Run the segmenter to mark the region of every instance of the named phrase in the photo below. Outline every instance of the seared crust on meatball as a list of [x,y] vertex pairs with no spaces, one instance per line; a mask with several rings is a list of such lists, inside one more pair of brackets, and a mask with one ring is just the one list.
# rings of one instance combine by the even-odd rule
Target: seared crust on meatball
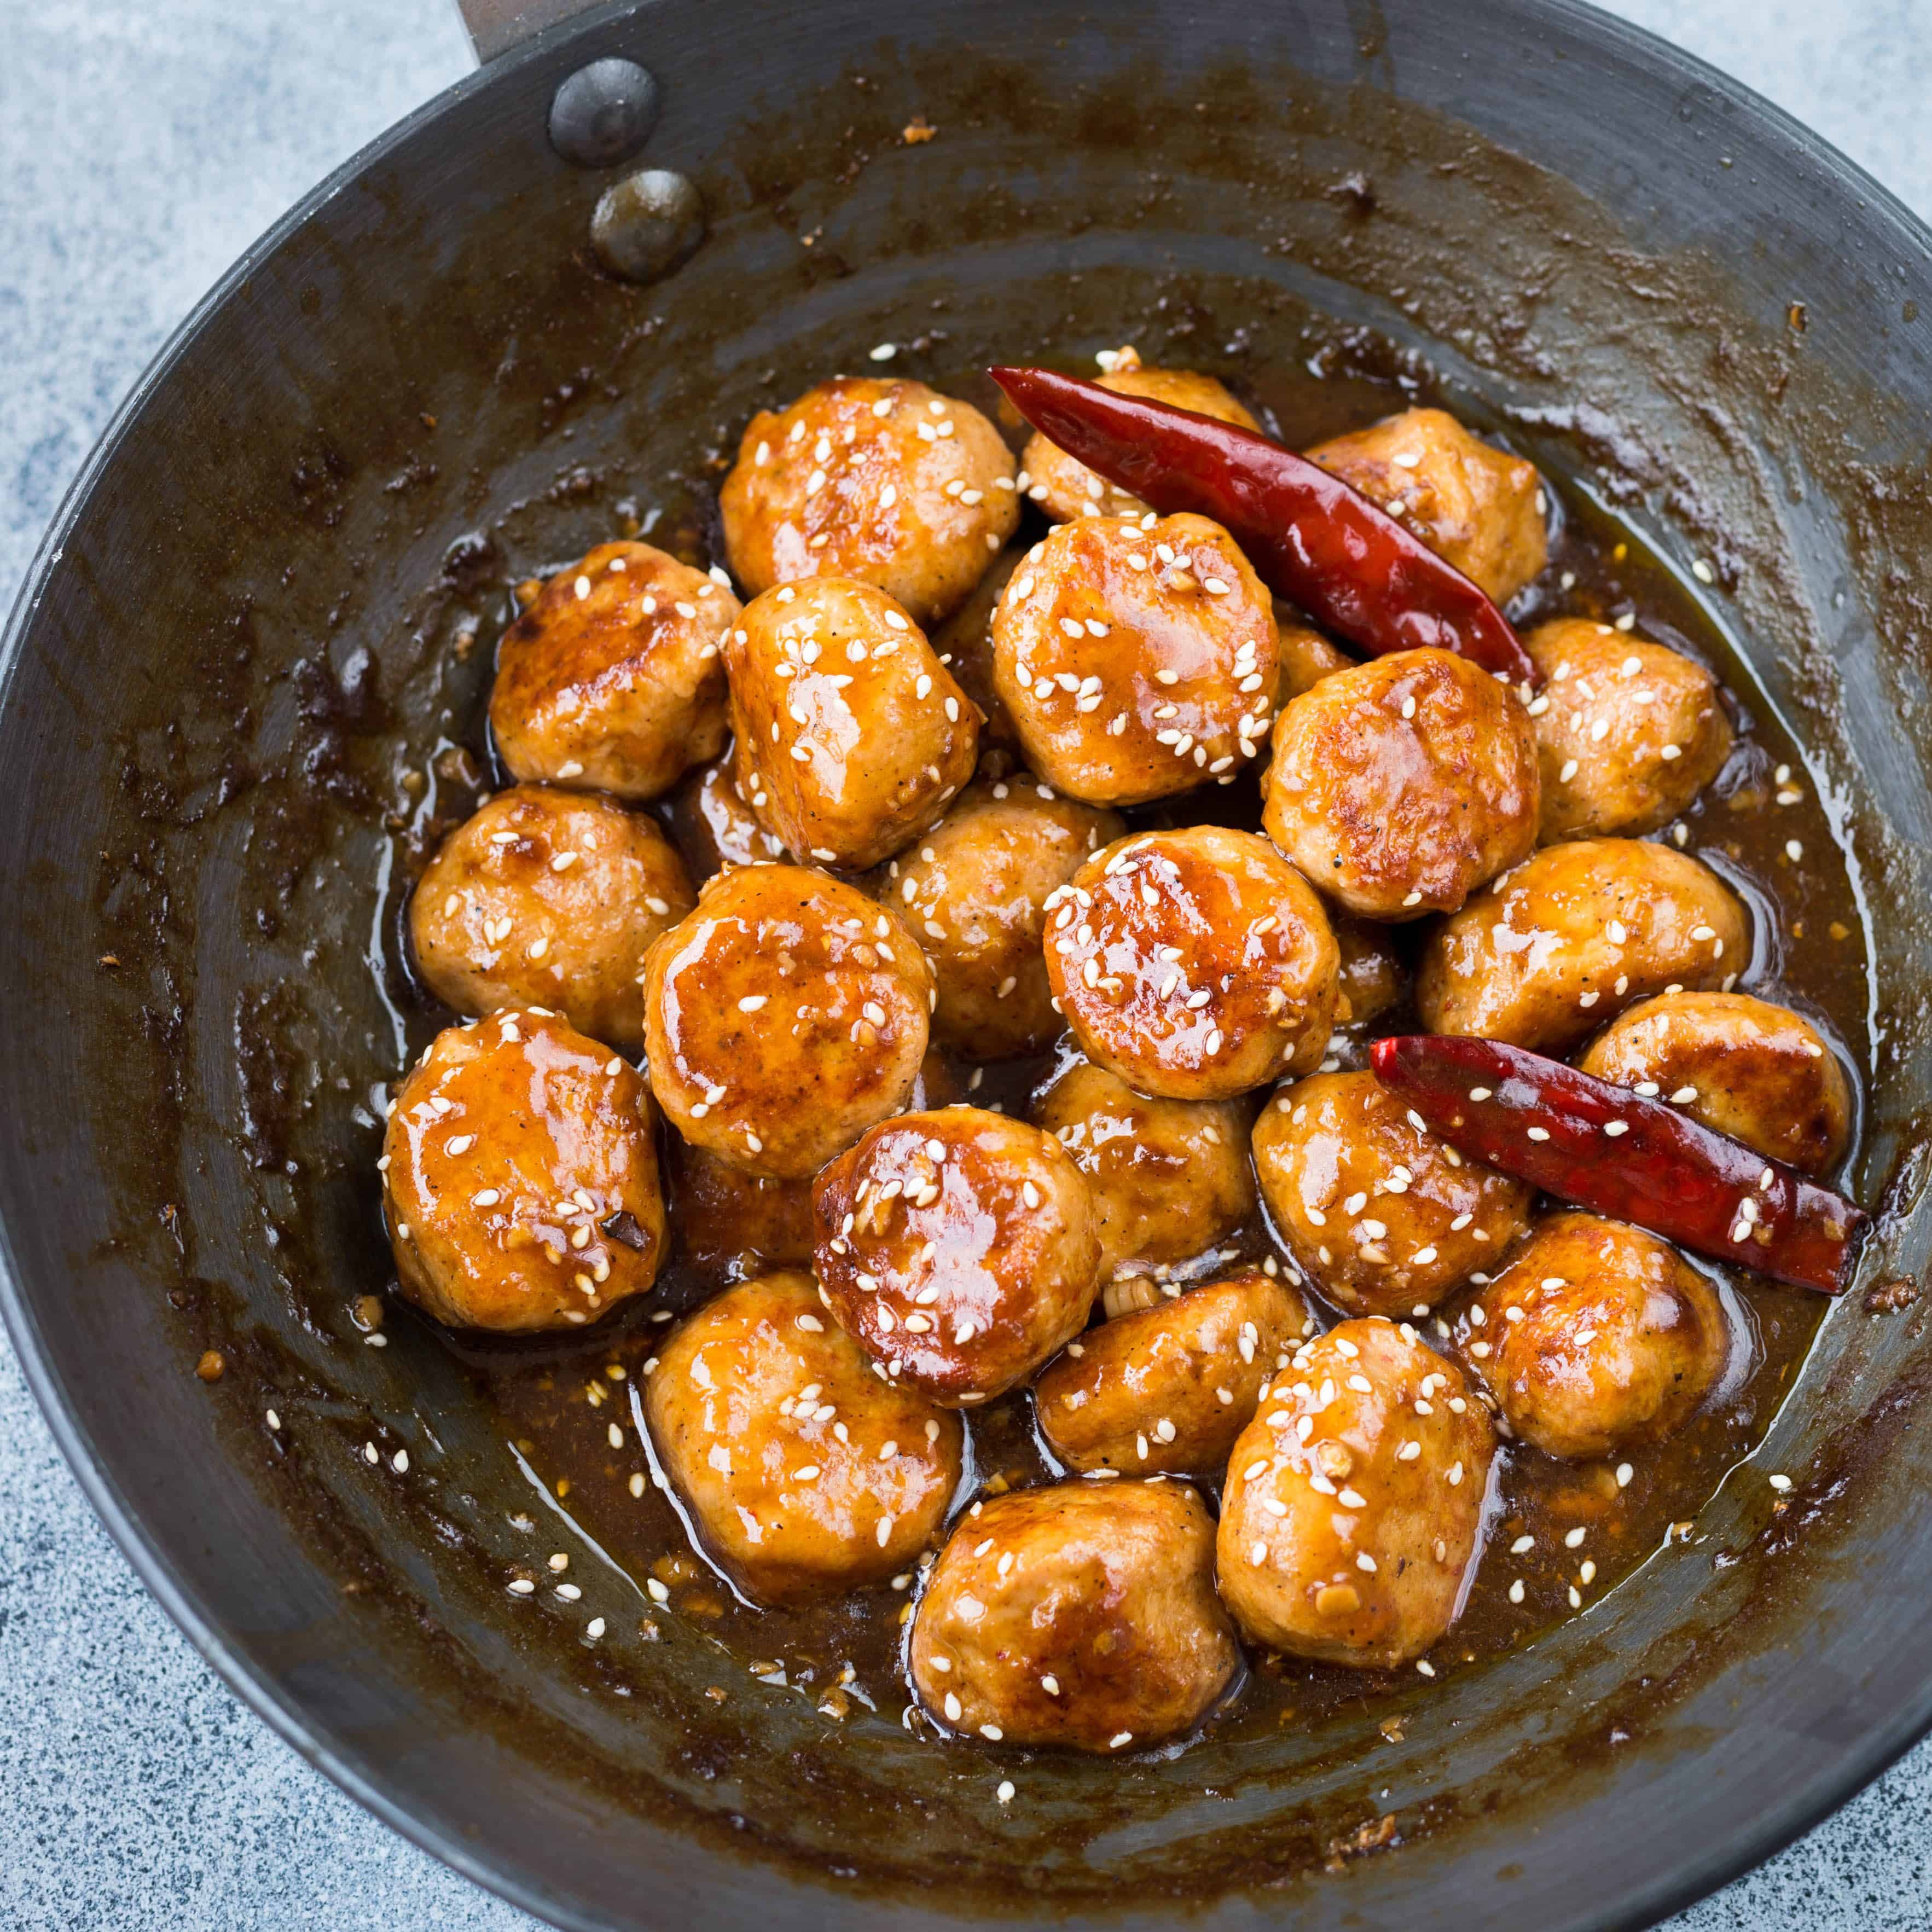
[[428,988],[459,1013],[478,1015],[514,1004],[547,1004],[560,1009],[580,1031],[635,1054],[643,1042],[643,1000],[639,971],[647,947],[696,902],[678,854],[652,821],[601,797],[520,785],[496,795],[448,836],[418,882],[410,908],[413,958]]
[[385,1137],[383,1210],[404,1294],[448,1325],[515,1334],[584,1324],[652,1286],[666,1250],[666,1229],[648,1090],[631,1066],[550,1012],[523,1008],[441,1033],[398,1089]]
[[1338,908],[1330,910],[1330,922],[1336,941],[1340,962],[1337,1022],[1358,1027],[1367,1026],[1399,1005],[1408,994],[1408,972],[1388,928],[1378,922],[1364,920]]
[[786,856],[783,844],[763,827],[740,788],[737,749],[734,743],[690,776],[676,795],[672,807],[672,832],[692,880],[699,884],[724,867],[774,862]]
[[1799,1014],[1744,994],[1685,992],[1652,999],[1622,1015],[1592,1042],[1576,1063],[1587,1073],[1671,1100],[1713,1129],[1808,1173],[1821,1174],[1836,1165],[1846,1150],[1851,1127],[1851,1094],[1844,1070],[1819,1030]]
[[951,1407],[978,1405],[1024,1381],[1085,1325],[1097,1287],[1100,1249],[1096,1216],[1085,1179],[1052,1136],[999,1114],[965,1106],[902,1116],[872,1129],[848,1153],[824,1168],[814,1187],[815,1267],[833,1316],[890,1373]]
[[1391,515],[1501,605],[1541,572],[1548,556],[1542,490],[1533,464],[1480,441],[1445,411],[1415,408],[1314,447],[1305,453]]
[[1356,662],[1304,622],[1291,609],[1278,601],[1275,607],[1278,640],[1278,703],[1284,705],[1330,675],[1350,668]]
[[518,779],[606,791],[634,801],[653,799],[669,789],[684,771],[717,754],[727,735],[722,642],[740,611],[730,588],[646,544],[620,542],[600,545],[552,578],[502,638],[490,708],[490,731],[505,765]]
[[1566,618],[1544,624],[1526,634],[1522,642],[1546,676],[1544,691],[1529,707],[1539,748],[1542,781],[1540,842],[1607,836],[1637,836],[1656,830],[1682,812],[1722,768],[1733,742],[1732,730],[1712,674],[1682,654],[1595,621]]
[[1124,806],[1167,796],[1232,773],[1259,752],[1272,712],[1278,641],[1269,595],[1226,530],[1204,518],[1185,514],[1163,520],[1084,519],[1058,526],[1018,568],[993,621],[995,681],[1033,768],[1060,789],[1096,804]]
[[1037,1378],[1034,1395],[1040,1429],[1058,1457],[1076,1472],[1108,1468],[1127,1474],[1166,1473],[1219,1478],[1237,1438],[1253,1417],[1259,1390],[1316,1325],[1312,1312],[1296,1291],[1256,1270],[1189,1288],[1176,1298],[1109,1320],[1068,1346]]
[[1454,1623],[1476,1549],[1495,1439],[1486,1414],[1456,1366],[1424,1346],[1406,1324],[1350,1320],[1302,1347],[1234,1448],[1216,1544],[1221,1595],[1252,1641],[1292,1654],[1364,1668],[1391,1669],[1425,1652]]
[[1124,826],[1118,814],[1066,799],[1028,773],[973,785],[923,838],[873,877],[872,887],[912,925],[933,968],[939,989],[932,1034],[942,1048],[974,1060],[999,1060],[1043,1051],[1064,1029],[1054,1009],[1042,946],[1048,899],[1097,848],[1118,837]]
[[1034,1123],[1057,1138],[1088,1178],[1099,1217],[1103,1283],[1125,1272],[1146,1272],[1202,1256],[1243,1222],[1254,1210],[1256,1190],[1246,1146],[1252,1104],[1240,1100],[1200,1102],[1148,1098],[1106,1069],[1076,1058],[1039,1096],[1030,1112]]
[[1336,1001],[1337,947],[1319,902],[1297,871],[1259,838],[1205,824],[1176,831],[1140,834],[1103,849],[1060,892],[1052,916],[1046,958],[1054,994],[1085,1054],[1144,1094],[1178,1099],[1223,1100],[1318,1063],[1330,1034]]
[[706,883],[694,910],[653,946],[646,963],[646,1046],[653,1094],[680,1134],[744,1172],[778,1179],[803,1179],[908,1100],[926,1053],[934,982],[922,952],[897,916],[846,884],[800,867],[770,866],[728,871]]
[[801,1604],[840,1594],[908,1568],[939,1527],[961,1475],[963,1432],[958,1418],[938,1409],[913,1390],[880,1382],[852,1342],[824,1316],[809,1274],[782,1271],[739,1285],[704,1306],[670,1338],[646,1384],[646,1418],[665,1474],[692,1516],[704,1550],[752,1602],[766,1606]]
[[976,760],[977,712],[902,608],[879,590],[857,580],[824,576],[800,585],[787,584],[753,601],[730,634],[726,651],[734,736],[754,758],[758,781],[746,794],[759,820],[795,854],[855,870],[878,863],[934,822],[971,776]]
[[1240,1668],[1240,1652],[1213,1586],[1213,1522],[1198,1493],[1180,1482],[1066,1483],[993,1496],[955,1527],[917,1607],[910,1647],[912,1681],[927,1711],[957,1733],[1030,1746],[1058,1745],[1102,1753],[1148,1745],[1190,1730],[1213,1706]]
[[1540,805],[1537,752],[1532,724],[1520,700],[1467,658],[1427,648],[1394,653],[1331,675],[1288,705],[1276,722],[1263,817],[1267,834],[1320,890],[1362,916],[1398,921],[1458,908],[1478,886],[1526,858],[1535,845]]
[[1564,1212],[1543,1221],[1506,1270],[1471,1302],[1454,1325],[1457,1345],[1482,1376],[1513,1430],[1534,1446],[1560,1458],[1589,1459],[1664,1439],[1688,1420],[1722,1376],[1730,1343],[1721,1303],[1712,1285],[1664,1240],[1632,1226],[1580,1212]]
[[817,386],[780,413],[759,412],[748,426],[720,499],[726,543],[734,574],[755,595],[780,584],[824,575],[854,578],[880,588],[924,626],[941,620],[964,602],[1017,525],[1019,514],[1013,460],[996,428],[979,410],[911,380],[841,378]]
[[1278,1094],[1257,1119],[1252,1137],[1255,1166],[1275,1226],[1322,1295],[1349,1312],[1420,1316],[1477,1271],[1492,1272],[1527,1222],[1532,1189],[1468,1159],[1414,1123],[1400,1100],[1366,1072],[1317,1075]]
[[1725,987],[1750,961],[1750,924],[1744,906],[1714,872],[1696,859],[1658,844],[1632,840],[1586,840],[1546,848],[1437,929],[1423,954],[1416,986],[1418,1012],[1429,1031],[1480,1036],[1561,1055],[1624,1008],[1662,991]]

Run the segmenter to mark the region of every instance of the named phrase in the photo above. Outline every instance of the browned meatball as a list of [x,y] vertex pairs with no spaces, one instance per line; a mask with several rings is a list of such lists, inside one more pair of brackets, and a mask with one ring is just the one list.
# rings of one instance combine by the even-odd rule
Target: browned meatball
[[1336,998],[1337,948],[1319,902],[1298,872],[1259,838],[1223,826],[1204,825],[1137,836],[1102,850],[1061,890],[1050,927],[1046,958],[1055,997],[1087,1056],[1145,1094],[1183,1100],[1230,1099],[1282,1073],[1306,1071],[1319,1061],[1331,1029]]
[[1123,1273],[1161,1270],[1204,1254],[1247,1219],[1256,1204],[1254,1178],[1246,1150],[1252,1104],[1240,1101],[1197,1102],[1149,1098],[1138,1093],[1111,1071],[1076,1058],[1040,1096],[1030,1112],[1035,1123],[1057,1138],[1088,1179],[1099,1218],[1103,1282]]
[[1257,1270],[1189,1288],[1174,1298],[1111,1319],[1071,1344],[1041,1373],[1034,1390],[1040,1426],[1053,1452],[1072,1470],[1107,1469],[1132,1474],[1166,1473],[1220,1477],[1237,1438],[1254,1416],[1258,1392],[1316,1324],[1312,1311],[1295,1291]]
[[1721,1303],[1712,1285],[1666,1243],[1638,1228],[1586,1214],[1566,1211],[1543,1221],[1506,1270],[1471,1302],[1456,1324],[1456,1341],[1488,1385],[1510,1427],[1522,1438],[1555,1456],[1586,1460],[1664,1439],[1688,1420],[1722,1377],[1730,1341]]
[[852,1342],[824,1316],[809,1274],[783,1271],[739,1285],[704,1306],[671,1336],[646,1384],[646,1420],[666,1477],[688,1510],[705,1551],[753,1602],[769,1606],[809,1603],[884,1580],[913,1562],[939,1527],[961,1474],[963,1432],[960,1422],[910,1390],[880,1382]]
[[1822,1173],[1835,1165],[1848,1145],[1851,1123],[1851,1093],[1844,1071],[1819,1031],[1799,1014],[1743,994],[1686,992],[1652,999],[1622,1016],[1594,1040],[1576,1063],[1584,1071],[1678,1105],[1710,1126],[1806,1172]]
[[976,758],[976,712],[904,611],[881,591],[854,580],[824,576],[800,585],[787,584],[753,601],[726,646],[733,733],[755,762],[755,782],[744,791],[759,821],[798,854],[855,870],[878,863],[932,824],[972,775]]
[[1636,840],[1576,841],[1545,848],[1437,930],[1424,950],[1416,983],[1418,1012],[1429,1031],[1483,1036],[1560,1055],[1627,1006],[1660,992],[1728,986],[1750,962],[1750,925],[1744,907],[1721,880],[1700,860],[1660,844]]
[[938,1401],[957,1407],[978,1405],[1023,1382],[1085,1325],[1098,1284],[1097,1221],[1085,1180],[1052,1136],[999,1114],[964,1106],[900,1117],[874,1128],[820,1175],[814,1189],[817,1270],[833,1316],[872,1357]]
[[1072,1482],[991,1497],[954,1528],[917,1609],[910,1641],[911,1676],[922,1704],[956,1732],[1018,1744],[1066,1746],[1102,1753],[1148,1745],[1188,1730],[1210,1709],[1240,1667],[1239,1650],[1213,1585],[1213,1520],[1194,1490],[1176,1481]]
[[1275,608],[1278,638],[1278,702],[1285,704],[1336,671],[1345,670],[1357,662],[1300,620],[1292,608],[1277,601]]
[[728,1266],[740,1276],[764,1268],[808,1267],[815,1240],[812,1210],[812,1182],[808,1179],[778,1180],[748,1174],[674,1135],[665,1152],[671,1197],[671,1215],[681,1260],[708,1272]]
[[1536,842],[1539,795],[1536,747],[1531,723],[1518,699],[1485,671],[1455,654],[1432,649],[1398,652],[1332,674],[1288,704],[1276,722],[1263,820],[1270,838],[1321,890],[1360,916],[1400,921],[1458,908],[1478,886],[1528,856]]
[[1413,409],[1311,448],[1306,454],[1372,501],[1502,604],[1540,573],[1547,556],[1545,499],[1533,465],[1478,440],[1450,416],[1438,409]]
[[490,729],[502,762],[514,777],[649,800],[668,790],[684,771],[718,753],[726,738],[725,683],[720,649],[740,607],[729,586],[646,544],[622,542],[600,546],[551,579],[502,638],[490,708]]
[[879,586],[922,625],[939,621],[964,601],[1016,526],[1019,513],[1012,458],[995,427],[976,410],[914,381],[840,378],[814,388],[781,413],[760,412],[748,424],[720,498],[725,538],[734,574],[755,594],[784,584],[824,575],[854,578]]
[[802,868],[765,865],[729,871],[707,882],[694,911],[654,946],[646,962],[646,1048],[653,1094],[680,1134],[742,1171],[780,1180],[808,1178],[874,1122],[892,1114],[909,1097],[926,1050],[934,982],[922,953],[898,917],[848,885]]
[[665,1226],[648,1091],[626,1061],[543,1010],[512,1010],[440,1034],[397,1091],[382,1154],[385,1216],[403,1293],[436,1319],[453,1326],[517,1333],[584,1324],[652,1286],[665,1251]]
[[1203,518],[1181,516],[1162,520],[1086,519],[1058,526],[1018,568],[994,620],[994,677],[1032,767],[1060,789],[1096,804],[1124,805],[1159,799],[1232,773],[1258,753],[1270,719],[1276,678],[1277,635],[1268,594],[1226,532]]
[[447,838],[420,880],[410,904],[410,935],[416,963],[428,988],[460,1014],[482,1014],[505,1006],[551,1003],[581,1031],[635,1054],[643,1044],[643,1002],[639,973],[648,946],[695,903],[681,860],[655,824],[604,799],[536,787],[515,787],[494,797]]
[[[1028,442],[1021,460],[1029,481],[1027,495],[1055,521],[1094,515],[1137,518],[1147,513],[1148,506],[1130,493],[1107,482],[1039,433]],[[1150,400],[1253,430],[1261,427],[1250,412],[1216,379],[1194,371],[1145,367],[1130,348],[1114,356],[1111,371],[1098,377],[1099,386],[1130,396]]]
[[998,694],[994,675],[992,626],[998,606],[1024,554],[1010,548],[1000,554],[967,601],[929,635],[932,649],[976,709],[980,718],[980,740],[983,755],[988,747],[1010,753],[1018,746],[1018,735],[1010,714]]
[[1295,1655],[1370,1669],[1390,1669],[1420,1656],[1451,1627],[1477,1549],[1495,1437],[1486,1413],[1454,1366],[1426,1348],[1408,1327],[1372,1319],[1347,1322],[1302,1347],[1232,1452],[1216,1546],[1221,1593],[1244,1632],[1255,1642]]
[[932,964],[939,992],[932,1028],[935,1041],[948,1051],[976,1060],[999,1060],[1043,1051],[1064,1029],[1054,1009],[1042,946],[1048,899],[1097,848],[1118,836],[1124,827],[1118,815],[1064,798],[1029,773],[973,785],[920,842],[890,862],[872,884],[911,924]]
[[1612,835],[1636,836],[1655,830],[1682,812],[1721,769],[1732,748],[1732,733],[1711,673],[1678,652],[1591,620],[1564,619],[1544,624],[1524,635],[1524,646],[1546,675],[1544,689],[1528,706],[1540,752],[1542,786],[1540,838],[1543,842]]
[[1348,1312],[1393,1315],[1424,1314],[1476,1271],[1492,1271],[1526,1223],[1533,1190],[1467,1158],[1414,1123],[1402,1102],[1368,1072],[1318,1075],[1277,1094],[1256,1121],[1252,1138],[1255,1166],[1275,1225],[1300,1265],[1323,1296]]
[[740,787],[736,745],[692,774],[674,800],[672,815],[672,832],[692,879],[700,883],[725,867],[772,862],[785,857],[784,844],[761,826]]
[[1336,938],[1340,959],[1338,1022],[1359,1027],[1366,1026],[1400,1004],[1408,994],[1408,973],[1388,927],[1361,919],[1338,908],[1330,910],[1330,922]]

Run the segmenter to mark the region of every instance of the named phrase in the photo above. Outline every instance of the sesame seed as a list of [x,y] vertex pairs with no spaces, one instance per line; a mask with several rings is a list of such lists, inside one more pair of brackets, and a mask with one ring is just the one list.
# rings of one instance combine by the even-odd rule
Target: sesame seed
[[1769,1483],[1774,1490],[1782,1492],[1789,1491],[1792,1486],[1792,1480],[1788,1476],[1780,1474],[1773,1474],[1768,1478]]

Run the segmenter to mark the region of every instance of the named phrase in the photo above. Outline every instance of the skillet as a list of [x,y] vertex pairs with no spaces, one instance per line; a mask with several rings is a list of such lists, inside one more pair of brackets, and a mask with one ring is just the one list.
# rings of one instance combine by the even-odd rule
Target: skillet
[[[1915,1629],[1931,1568],[1921,1306],[1869,1286],[1924,1267],[1924,452],[1932,443],[1922,229],[1852,168],[1728,81],[1587,10],[1554,4],[1068,8],[940,2],[902,18],[855,0],[813,7],[658,3],[557,28],[449,93],[338,175],[238,266],[142,383],[63,509],[14,614],[0,691],[12,1012],[0,1066],[0,1219],[9,1324],[64,1448],[150,1586],[244,1696],[378,1813],[483,1882],[562,1924],[897,1923],[956,1916],[1439,1924],[1512,1912],[1561,1927],[1642,1923],[1760,1858],[1889,1761],[1932,1720],[1932,1660]],[[350,1310],[385,1274],[368,1208],[372,1110],[411,1017],[369,962],[434,798],[404,783],[474,706],[458,640],[514,573],[568,554],[633,501],[703,532],[707,466],[753,406],[892,338],[939,374],[1040,344],[1087,345],[1141,335],[1265,381],[1286,362],[1450,400],[1649,533],[1669,566],[1712,561],[1712,612],[1816,757],[1871,908],[1878,1051],[1860,1192],[1888,1213],[1859,1294],[1832,1316],[1760,1461],[1797,1483],[1775,1517],[1762,1483],[1729,1484],[1683,1547],[1540,1644],[1412,1703],[1400,1745],[1363,1718],[1240,1756],[1112,1772],[1036,1761],[1024,1807],[996,1812],[986,1766],[860,1724],[830,1743],[796,1700],[702,1697],[717,1668],[698,1643],[583,1648],[572,1629],[506,1614],[499,1580],[507,1512],[541,1509],[453,1357],[402,1321],[368,1348]],[[590,207],[614,175],[567,166],[544,134],[559,82],[611,53],[652,70],[663,112],[642,158],[698,183],[710,236],[674,275],[641,289],[603,276],[586,247]],[[231,1364],[212,1386],[190,1371],[211,1345]]]

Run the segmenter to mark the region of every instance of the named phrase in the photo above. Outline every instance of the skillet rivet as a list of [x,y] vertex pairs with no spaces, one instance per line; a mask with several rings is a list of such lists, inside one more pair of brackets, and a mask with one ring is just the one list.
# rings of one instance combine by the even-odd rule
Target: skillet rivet
[[551,145],[562,159],[578,167],[592,169],[612,167],[632,158],[644,147],[659,118],[660,89],[653,76],[644,68],[628,59],[611,57],[593,61],[568,76],[555,91],[548,122]]
[[614,184],[602,196],[591,220],[591,238],[598,260],[608,273],[638,284],[652,281],[671,272],[694,253],[706,236],[706,220],[702,200],[695,186],[681,173],[645,169]]

